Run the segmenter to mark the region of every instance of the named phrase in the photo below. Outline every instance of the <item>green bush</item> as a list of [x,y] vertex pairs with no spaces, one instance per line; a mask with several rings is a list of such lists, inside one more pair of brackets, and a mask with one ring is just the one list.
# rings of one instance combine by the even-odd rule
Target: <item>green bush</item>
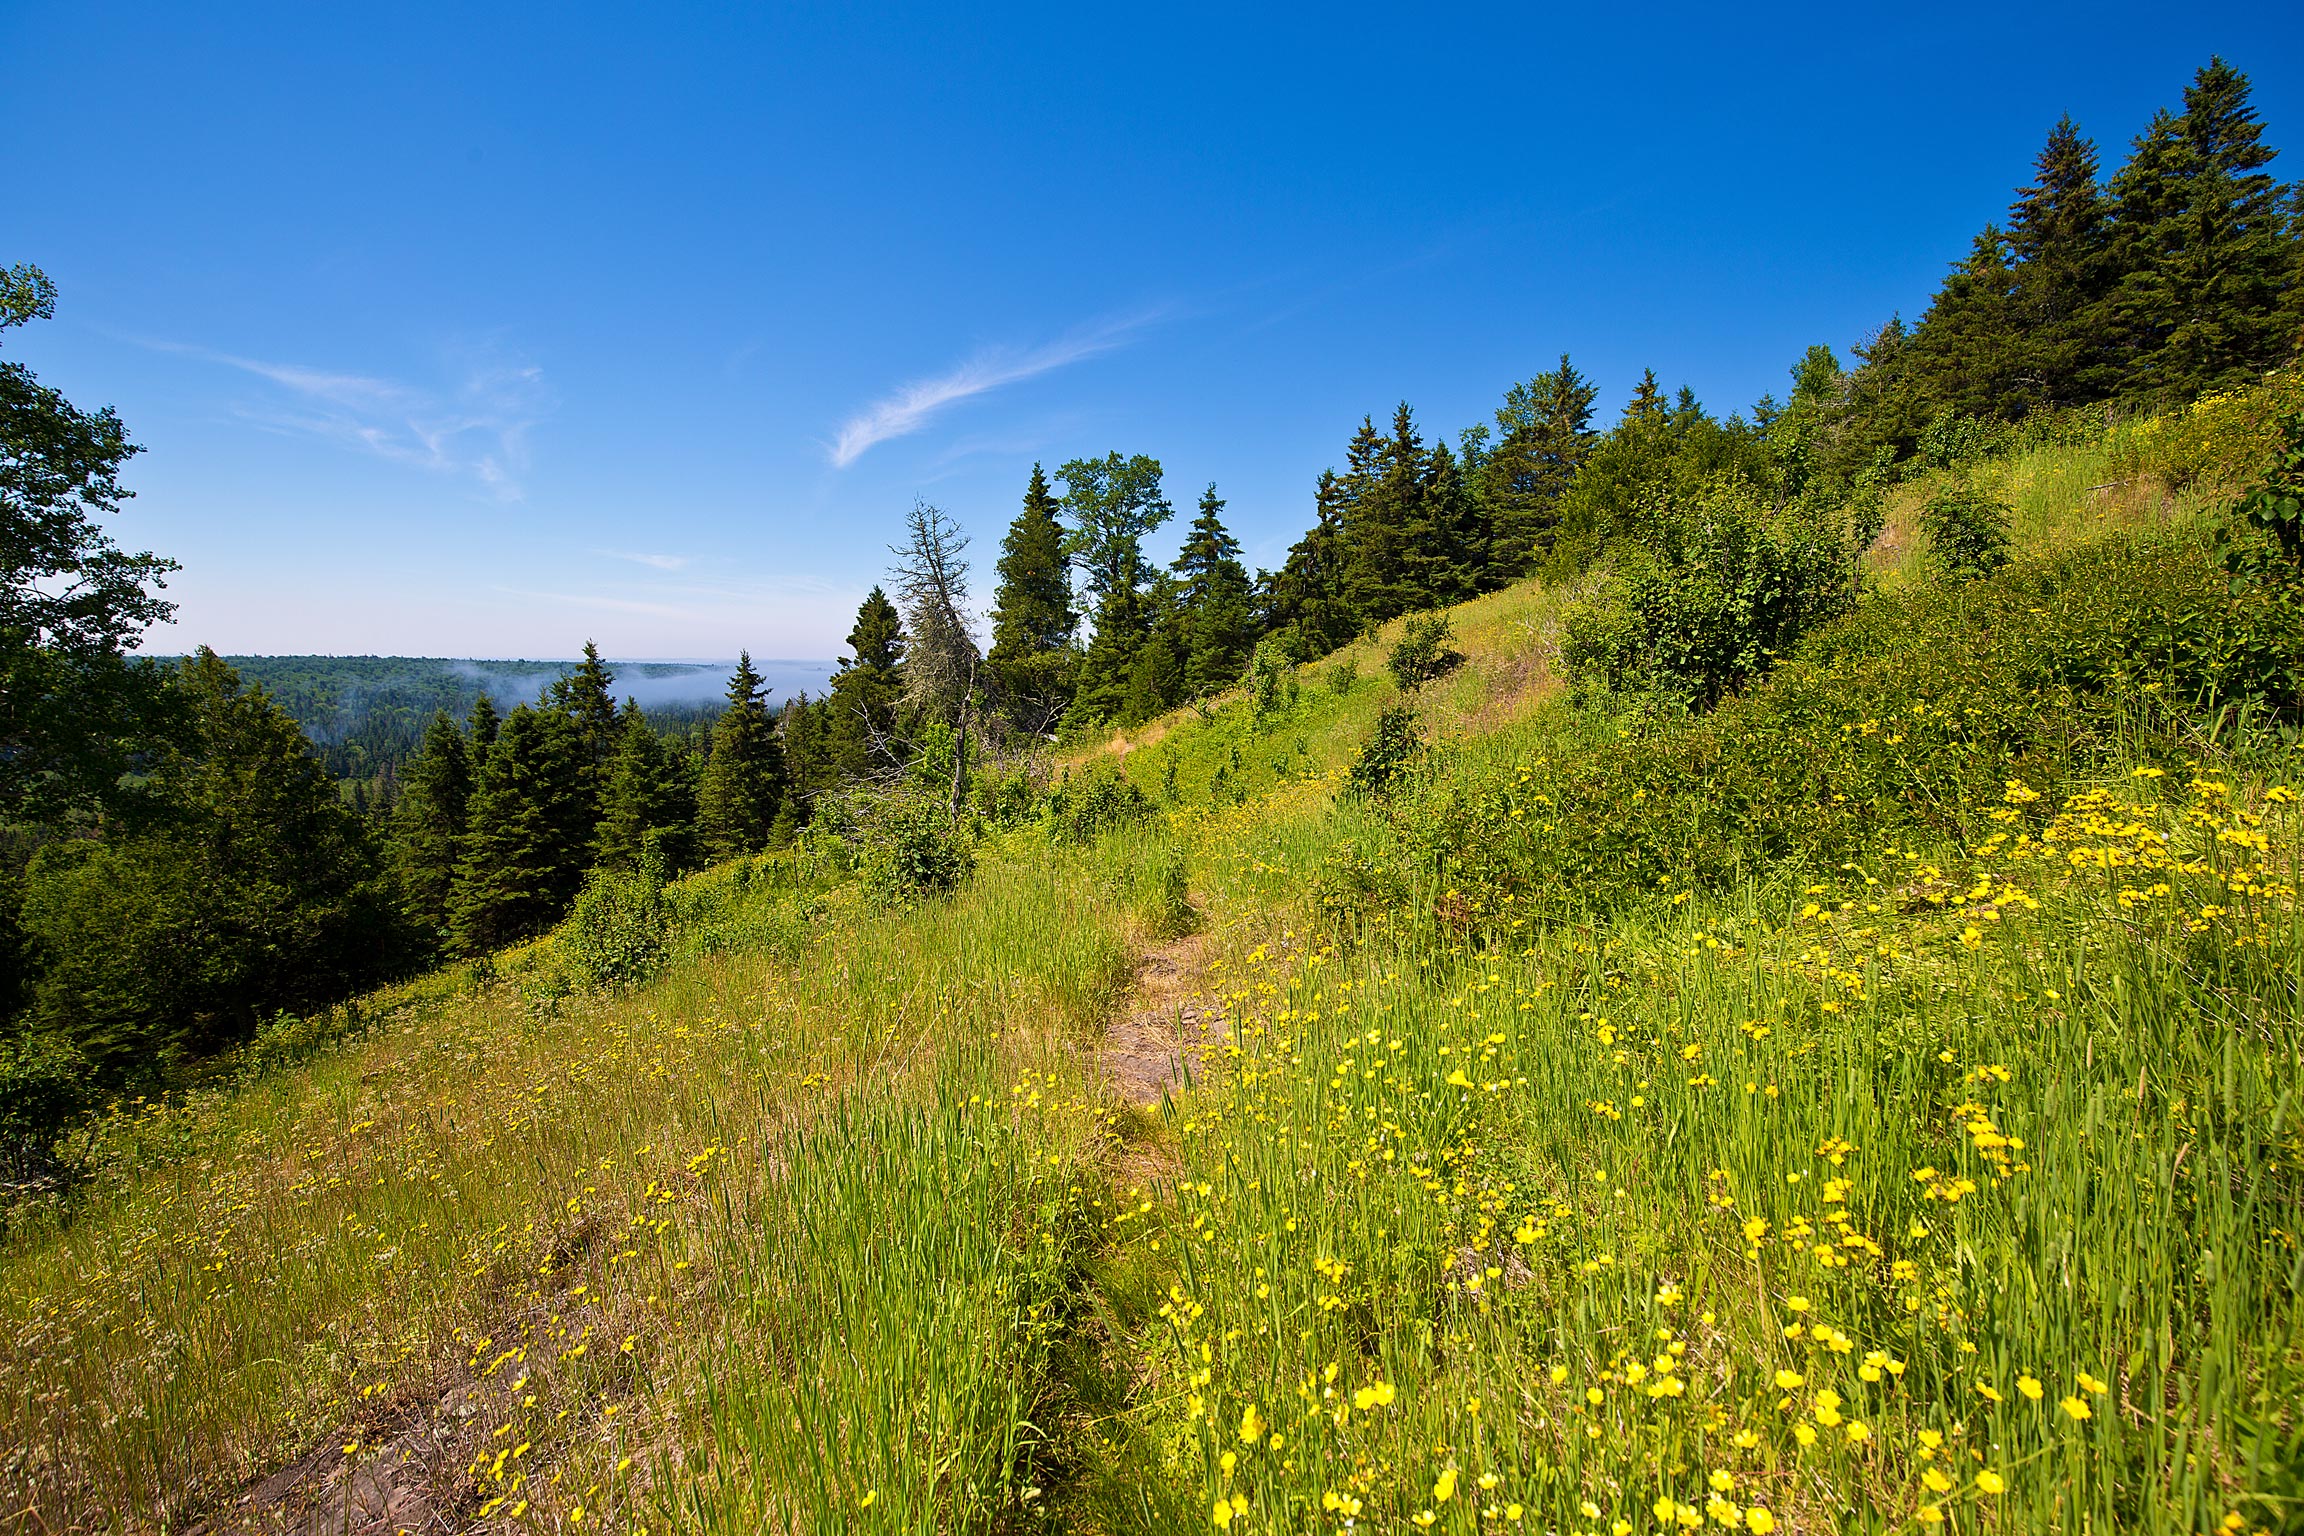
[[1924,504],[1921,515],[1933,562],[1948,580],[1967,581],[1990,575],[2010,563],[2008,527],[2012,509],[1970,480],[1956,478],[1939,487]]
[[975,857],[967,829],[954,821],[945,805],[931,798],[891,794],[877,802],[860,822],[863,845],[863,875],[868,890],[902,901],[914,901],[952,894],[974,873]]
[[1328,670],[1327,679],[1331,692],[1338,698],[1349,696],[1357,684],[1359,672],[1357,658],[1347,656],[1337,660]]
[[1288,677],[1290,665],[1282,646],[1274,640],[1259,641],[1251,657],[1243,678],[1243,687],[1249,697],[1253,719],[1259,723],[1280,708],[1284,682]]
[[1563,625],[1562,660],[1579,696],[1659,694],[1703,711],[1766,670],[1807,632],[1853,605],[1852,559],[1840,536],[1802,515],[1765,510],[1740,483],[1720,480],[1686,509],[1655,509],[1639,535],[1610,547],[1611,568],[1594,600],[1570,608]]
[[2152,535],[2020,562],[1990,579],[1875,598],[1812,636],[1764,681],[1705,715],[1623,736],[1616,720],[1587,717],[1582,735],[1536,759],[1424,777],[1390,815],[1399,863],[1465,892],[1486,916],[1578,918],[1615,913],[1697,889],[1730,890],[1751,879],[1821,876],[1888,846],[1962,847],[2014,832],[2093,776],[2139,756],[2179,761],[2196,754],[2204,733],[2238,717],[2303,720],[2304,609],[2265,587],[2232,591],[2211,547],[2195,535]]
[[91,1065],[67,1039],[49,1032],[0,1039],[0,1195],[49,1188],[61,1182],[68,1170],[57,1152],[58,1137],[93,1106]]
[[1059,843],[1084,844],[1111,830],[1148,819],[1158,813],[1151,799],[1108,762],[1092,764],[1059,786],[1049,801],[1049,834]]
[[1359,752],[1347,778],[1347,793],[1380,800],[1392,794],[1424,749],[1417,730],[1418,718],[1414,710],[1397,704],[1381,711],[1370,737]]
[[1405,621],[1401,639],[1391,648],[1386,665],[1401,692],[1412,692],[1444,675],[1462,663],[1464,657],[1452,648],[1452,624],[1445,614],[1428,613],[1409,616]]
[[572,978],[586,987],[636,986],[656,977],[671,948],[671,921],[658,869],[633,872],[597,871],[587,881],[557,939]]

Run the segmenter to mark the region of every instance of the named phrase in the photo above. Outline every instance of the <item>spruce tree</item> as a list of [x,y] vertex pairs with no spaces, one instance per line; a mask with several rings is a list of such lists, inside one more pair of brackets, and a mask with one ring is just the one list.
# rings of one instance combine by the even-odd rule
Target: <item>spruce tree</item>
[[2022,189],[2010,211],[2008,246],[2016,267],[2015,306],[2021,373],[2027,384],[2024,406],[2065,407],[2102,396],[2111,362],[2105,334],[2108,318],[2103,309],[2111,275],[2109,205],[2098,183],[2096,150],[2067,115],[2058,122],[2036,161],[2035,182]]
[[2015,274],[2008,262],[2006,238],[1996,226],[1989,226],[1974,239],[1968,258],[1954,269],[1921,321],[1914,339],[1923,386],[1936,409],[1985,418],[2018,413],[2025,364],[2018,342],[2019,332]]
[[2262,143],[2262,127],[2250,101],[2250,84],[2244,75],[2216,57],[2185,92],[2182,124],[2185,224],[2167,257],[2166,272],[2171,323],[2162,375],[2188,394],[2249,381],[2287,358],[2297,340],[2285,323],[2283,300],[2295,275],[2297,249],[2281,191],[2267,169],[2277,153]]
[[1590,421],[1599,390],[1562,354],[1557,368],[1511,387],[1495,416],[1499,436],[1481,461],[1479,491],[1493,525],[1493,547],[1486,562],[1502,580],[1538,568],[1550,551],[1558,518],[1558,502],[1597,438]]
[[1099,603],[1094,615],[1092,636],[1080,663],[1078,684],[1068,718],[1080,722],[1112,721],[1128,724],[1139,649],[1152,632],[1157,615],[1147,595],[1132,581],[1114,586]]
[[1344,481],[1333,470],[1323,472],[1316,486],[1314,523],[1290,550],[1281,570],[1273,574],[1266,585],[1259,629],[1278,635],[1286,652],[1300,661],[1322,656],[1355,638],[1362,626],[1346,590],[1347,560],[1345,513],[1348,497]]
[[780,731],[786,763],[787,789],[782,817],[796,824],[804,819],[815,797],[838,783],[839,773],[829,734],[830,716],[825,701],[811,701],[804,689],[785,704],[781,714]]
[[449,903],[465,830],[474,775],[471,752],[465,736],[443,710],[435,714],[407,771],[391,821],[390,853],[402,907],[413,924],[435,945],[444,941],[447,935]]
[[1072,647],[1079,616],[1074,606],[1060,507],[1039,464],[1034,464],[1022,508],[1003,540],[992,619],[992,648],[986,661],[1012,723],[1036,733],[1062,713],[1070,699],[1077,657]]
[[1237,681],[1252,643],[1249,578],[1239,559],[1241,547],[1220,519],[1225,503],[1210,482],[1200,499],[1196,516],[1171,567],[1178,584],[1177,597],[1185,640],[1185,658],[1178,686],[1186,697],[1217,692]]
[[522,704],[506,717],[476,776],[458,874],[450,899],[450,919],[456,949],[467,955],[480,954],[542,931],[559,917],[580,886],[590,852],[584,818],[582,745],[566,715]]
[[843,779],[864,780],[883,777],[902,767],[905,753],[897,737],[898,716],[904,691],[902,630],[899,613],[877,585],[861,603],[856,622],[847,638],[851,653],[836,671],[826,703],[830,757]]
[[1137,648],[1130,669],[1127,688],[1118,715],[1119,724],[1133,726],[1154,718],[1182,701],[1185,677],[1172,626],[1163,624],[1155,626]]
[[716,725],[698,793],[697,829],[704,856],[712,862],[758,852],[768,845],[785,790],[784,757],[762,695],[762,681],[745,652],[729,684],[728,703]]
[[592,819],[597,819],[597,809],[624,736],[612,692],[614,673],[602,663],[595,644],[587,639],[579,666],[552,682],[547,691],[548,705],[566,715],[573,727],[579,756],[585,767],[586,790]]
[[499,716],[491,696],[484,688],[476,698],[469,715],[467,726],[470,754],[476,774],[479,764],[496,741],[500,727]]
[[623,714],[618,751],[612,765],[593,847],[595,863],[604,868],[624,870],[640,868],[650,837],[655,839],[667,871],[678,873],[692,866],[695,852],[695,794],[679,754],[650,723],[633,701],[628,700]]

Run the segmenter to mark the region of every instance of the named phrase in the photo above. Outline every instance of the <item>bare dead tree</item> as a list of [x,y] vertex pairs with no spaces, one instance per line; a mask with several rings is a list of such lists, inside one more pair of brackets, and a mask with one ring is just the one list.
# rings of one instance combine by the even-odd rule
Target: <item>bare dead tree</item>
[[890,548],[897,558],[893,573],[906,639],[905,682],[907,701],[922,719],[946,723],[956,731],[950,811],[957,818],[964,786],[967,743],[982,660],[969,617],[967,538],[956,523],[938,507],[918,499],[906,517],[906,542]]

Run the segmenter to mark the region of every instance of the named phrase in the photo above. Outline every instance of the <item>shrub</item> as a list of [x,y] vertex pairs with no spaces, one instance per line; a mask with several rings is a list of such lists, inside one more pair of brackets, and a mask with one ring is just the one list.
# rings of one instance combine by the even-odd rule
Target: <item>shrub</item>
[[660,863],[632,872],[598,871],[587,881],[558,937],[559,948],[573,980],[586,987],[632,986],[647,983],[659,972],[670,948],[670,913],[664,898]]
[[1619,737],[1613,721],[1589,721],[1586,738],[1545,761],[1449,775],[1392,806],[1403,866],[1439,873],[1487,912],[1529,917],[1607,915],[1694,889],[1728,890],[1751,878],[1825,874],[1891,846],[1972,846],[2013,835],[2088,779],[2124,761],[2195,755],[2205,721],[2254,714],[2296,719],[2303,710],[2304,605],[2284,604],[2269,586],[2229,592],[2224,572],[2202,540],[2157,535],[2021,562],[1992,579],[1877,598],[1813,635],[1765,681],[1701,717]]
[[1339,698],[1346,697],[1352,692],[1358,681],[1358,660],[1350,656],[1338,659],[1329,669],[1327,680],[1332,693]]
[[67,1038],[51,1033],[36,1033],[0,1040],[0,1192],[51,1187],[62,1181],[67,1170],[55,1149],[60,1134],[93,1106],[92,1067]]
[[1363,745],[1348,775],[1347,790],[1352,793],[1378,799],[1389,797],[1424,747],[1417,732],[1417,713],[1403,705],[1394,705],[1381,712],[1368,742]]
[[1609,571],[1594,600],[1572,607],[1563,623],[1562,660],[1579,695],[1655,693],[1702,711],[1766,670],[1809,631],[1853,604],[1849,552],[1840,538],[1802,515],[1768,512],[1741,483],[1718,481],[1686,509],[1653,509],[1640,537],[1611,546]]
[[1401,638],[1393,647],[1387,659],[1388,668],[1401,692],[1412,692],[1452,670],[1464,660],[1463,656],[1451,648],[1452,624],[1445,614],[1429,613],[1409,616],[1405,621]]
[[1252,654],[1243,679],[1243,686],[1249,697],[1253,719],[1260,722],[1278,709],[1285,679],[1289,670],[1289,662],[1280,644],[1269,639],[1259,642]]
[[1916,440],[1914,456],[1921,466],[1931,469],[1953,469],[2003,452],[2008,445],[2009,429],[2006,425],[1947,409],[1936,417]]
[[1107,762],[1092,765],[1062,785],[1051,795],[1049,829],[1053,841],[1083,845],[1112,829],[1151,818],[1157,811],[1149,797]]
[[1934,562],[1947,580],[1966,581],[1989,575],[2007,565],[2010,561],[2008,527],[2011,509],[1970,480],[1956,479],[1937,489],[1925,503],[1921,514]]
[[890,795],[873,808],[860,824],[864,845],[864,876],[867,887],[881,895],[909,901],[947,895],[957,890],[972,874],[976,858],[966,829],[953,821],[944,805],[928,798]]

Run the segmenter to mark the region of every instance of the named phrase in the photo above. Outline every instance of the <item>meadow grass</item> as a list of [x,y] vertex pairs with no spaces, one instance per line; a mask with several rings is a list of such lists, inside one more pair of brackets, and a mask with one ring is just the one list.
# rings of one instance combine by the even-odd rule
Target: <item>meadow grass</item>
[[[1570,776],[1612,752],[1629,794],[1692,733],[1566,707],[1554,666],[1562,593],[1526,584],[1451,612],[1464,666],[1406,697],[1384,673],[1389,630],[1307,668],[1261,720],[1235,695],[1073,756],[1074,774],[1113,764],[1166,810],[1077,845],[1030,827],[987,835],[973,881],[952,900],[890,905],[807,851],[722,867],[674,887],[675,960],[643,990],[571,992],[552,941],[369,998],[348,1031],[290,1030],[199,1091],[116,1107],[84,1139],[91,1180],[74,1202],[18,1222],[0,1253],[0,1489],[22,1530],[180,1530],[287,1467],[320,1517],[379,1479],[410,1489],[425,1517],[484,1531],[1261,1531],[2275,1530],[2304,1522],[2304,1336],[2300,1336],[2298,754],[2226,728],[2094,735],[2024,779],[1957,770],[1925,782],[1965,801],[1878,825],[1842,858],[1727,869],[1616,900],[1511,887],[1565,837]],[[1094,1078],[1094,1045],[1144,949],[1198,928],[1204,1037],[1188,1087],[1155,1109],[1111,1103]],[[2192,500],[2089,498],[2106,451],[2083,446],[1992,463],[2032,560],[2193,522]],[[1898,793],[1880,724],[1824,648],[1784,708],[1852,798]],[[1346,770],[1381,709],[1406,700],[1432,746],[1393,804],[1345,794]],[[1909,533],[1910,491],[1872,557],[1881,591],[1929,599]],[[1953,698],[1931,698],[1957,728],[1922,739],[1949,763],[1982,749]],[[1902,630],[1854,624],[1844,645],[1892,645]]]
[[[1028,1421],[1049,1281],[1069,1260],[1095,1127],[1079,1052],[1127,975],[1142,920],[1111,881],[1029,849],[992,853],[960,899],[902,911],[835,889],[795,961],[752,952],[690,958],[642,993],[576,996],[539,1011],[503,983],[409,1008],[336,1052],[191,1101],[124,1106],[95,1136],[114,1168],[66,1219],[13,1234],[0,1265],[7,1348],[0,1356],[0,1483],[32,1529],[176,1529],[304,1453],[358,1467],[417,1460],[434,1509],[530,1529],[583,1519],[725,1528],[821,1528],[821,1499],[854,1496],[858,1529],[962,1528],[1021,1497],[1037,1438]],[[789,1457],[801,1442],[841,1448],[838,1476]],[[795,1362],[817,1373],[797,1393]]]
[[1558,929],[1497,952],[1429,943],[1337,945],[1303,901],[1320,818],[1213,817],[1200,852],[1214,907],[1269,912],[1294,889],[1293,924],[1245,924],[1221,982],[1237,1027],[1182,1110],[1174,1202],[1119,1224],[1123,1243],[1167,1243],[1169,1288],[1134,1336],[1151,1388],[1113,1459],[1175,1485],[1221,1529],[1657,1530],[1662,1528],[2202,1530],[2237,1512],[2264,1528],[2293,1518],[2299,1380],[2296,1087],[2299,1082],[2293,791],[2203,779],[2162,797],[2149,778],[2079,795],[2013,852],[1941,868],[1898,848],[1783,907],[1745,890],[1590,934]]

